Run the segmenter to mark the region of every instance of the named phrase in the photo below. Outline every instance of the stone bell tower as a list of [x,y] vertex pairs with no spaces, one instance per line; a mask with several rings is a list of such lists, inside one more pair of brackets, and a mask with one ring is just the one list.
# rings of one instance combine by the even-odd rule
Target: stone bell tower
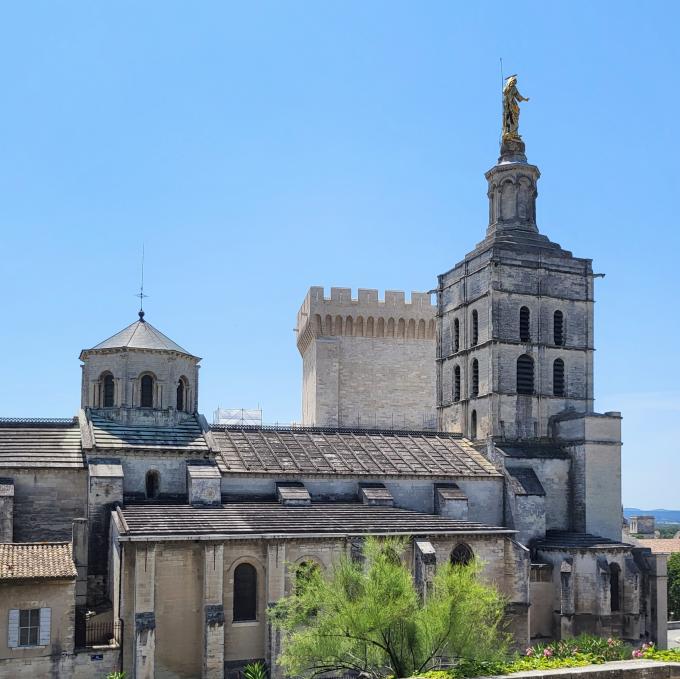
[[471,438],[525,439],[551,436],[556,416],[593,411],[593,276],[591,259],[577,258],[539,232],[536,219],[538,168],[527,161],[524,143],[517,133],[504,135],[499,161],[485,174],[488,184],[489,222],[484,239],[452,269],[438,277],[437,390],[439,425],[443,430],[458,431]]

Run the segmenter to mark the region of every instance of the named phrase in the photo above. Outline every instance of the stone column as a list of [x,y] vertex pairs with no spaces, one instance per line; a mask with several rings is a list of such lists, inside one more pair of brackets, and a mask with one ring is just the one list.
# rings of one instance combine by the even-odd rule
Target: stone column
[[153,679],[155,672],[155,604],[154,597],[155,575],[155,545],[147,543],[138,545],[135,554],[135,581],[134,586],[135,640],[134,646],[135,652],[135,679]]
[[202,679],[222,679],[224,675],[224,624],[225,620],[223,603],[224,551],[223,544],[206,544],[204,548],[204,586],[203,595],[204,611],[203,660]]
[[[271,608],[285,593],[286,548],[284,543],[270,543],[267,547],[266,596],[267,608]],[[281,649],[281,631],[273,628],[271,622],[267,620],[266,637],[266,661],[269,666],[271,679],[278,679],[283,676],[281,667],[276,662]]]

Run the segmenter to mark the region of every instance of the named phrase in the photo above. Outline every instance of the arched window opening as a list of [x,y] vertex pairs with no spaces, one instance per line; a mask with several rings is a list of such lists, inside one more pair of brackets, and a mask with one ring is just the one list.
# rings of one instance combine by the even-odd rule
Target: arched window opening
[[253,621],[257,620],[257,573],[255,567],[248,563],[241,563],[236,568],[234,572],[233,611],[233,621]]
[[151,470],[146,473],[145,486],[146,484],[146,499],[157,499],[159,495],[160,489],[160,475],[158,471],[155,470]]
[[611,612],[618,612],[621,608],[621,598],[620,575],[620,569],[618,564],[613,563],[609,564],[610,570],[610,590]]
[[103,382],[103,407],[114,407],[114,378],[110,373],[105,376]]
[[460,349],[460,323],[458,317],[454,321],[454,337],[453,346],[454,352],[458,352]]
[[565,369],[563,360],[559,358],[553,362],[553,396],[565,396]]
[[479,337],[478,314],[477,310],[472,310],[472,324],[471,341],[471,345],[473,346],[477,345]]
[[558,346],[564,346],[564,316],[562,311],[556,310],[554,313],[553,324],[554,344]]
[[186,404],[186,387],[184,379],[180,378],[178,382],[177,389],[176,407],[178,411],[184,411]]
[[461,394],[461,370],[459,365],[456,365],[454,369],[454,379],[453,400],[457,402],[460,400]]
[[532,357],[525,354],[518,358],[517,363],[517,373],[516,377],[517,381],[517,393],[522,394],[529,395],[534,393],[534,362]]
[[474,440],[477,438],[477,415],[476,410],[473,410],[471,414],[470,425],[470,438]]
[[153,378],[149,375],[144,375],[141,379],[141,407],[146,408],[153,408]]
[[451,551],[450,561],[453,566],[464,566],[469,564],[474,558],[473,550],[465,543],[460,543]]
[[320,570],[319,564],[310,560],[309,562],[302,562],[298,564],[295,570],[295,592],[298,596],[302,594],[311,581],[319,576]]
[[523,306],[520,308],[519,325],[519,331],[520,341],[525,342],[531,342],[530,327],[530,312],[529,307]]
[[418,323],[418,333],[417,335],[418,339],[425,339],[426,337],[426,324],[424,319],[420,319]]
[[471,367],[471,396],[476,398],[479,394],[479,365],[477,359],[473,359]]

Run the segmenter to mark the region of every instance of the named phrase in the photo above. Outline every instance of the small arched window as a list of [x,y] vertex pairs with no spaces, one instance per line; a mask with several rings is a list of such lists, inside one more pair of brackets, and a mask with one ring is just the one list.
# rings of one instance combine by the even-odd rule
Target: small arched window
[[476,309],[472,311],[471,321],[472,325],[471,334],[471,345],[473,346],[477,345],[479,337],[478,314]]
[[460,323],[458,317],[454,321],[454,327],[453,348],[454,352],[458,352],[460,349]]
[[519,331],[520,341],[525,342],[531,342],[530,327],[530,312],[529,307],[523,306],[520,308],[519,323]]
[[140,403],[142,408],[153,408],[153,389],[154,383],[153,378],[149,375],[144,375],[141,379],[141,396]]
[[107,408],[114,407],[114,377],[110,374],[106,374],[103,380],[103,407]]
[[564,346],[564,316],[562,311],[557,310],[554,312],[553,323],[553,334],[554,344],[558,346]]
[[157,499],[160,491],[160,475],[158,471],[154,470],[149,470],[146,474],[145,482],[146,498],[149,499]]
[[295,591],[297,595],[302,594],[311,581],[319,576],[320,572],[319,564],[313,561],[303,562],[298,564],[295,570]]
[[553,363],[553,396],[565,396],[565,369],[563,359],[557,358]]
[[471,414],[470,423],[470,438],[474,440],[477,438],[477,415],[476,410],[473,410]]
[[457,402],[461,397],[461,370],[459,365],[454,366],[454,375],[453,396],[453,400]]
[[179,411],[184,411],[186,406],[186,384],[184,379],[180,378],[178,382],[177,388],[176,399],[176,409]]
[[471,396],[476,398],[479,394],[479,365],[477,359],[473,359],[471,366]]
[[252,564],[246,563],[241,563],[236,568],[234,572],[233,607],[233,621],[253,621],[257,620],[257,573],[255,568]]
[[618,564],[612,563],[609,564],[610,572],[610,593],[611,611],[612,613],[620,611],[621,607],[620,569]]
[[519,357],[517,361],[516,379],[517,381],[517,394],[534,394],[534,362],[531,356],[524,354]]
[[469,564],[474,558],[473,550],[465,543],[460,543],[451,551],[450,561],[453,566],[464,566]]

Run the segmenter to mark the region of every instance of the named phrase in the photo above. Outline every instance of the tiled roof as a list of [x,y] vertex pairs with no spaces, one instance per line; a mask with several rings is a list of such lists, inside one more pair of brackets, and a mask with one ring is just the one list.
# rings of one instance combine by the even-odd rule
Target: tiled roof
[[680,538],[660,538],[656,539],[638,539],[635,541],[639,546],[651,549],[652,553],[657,554],[671,554],[680,552]]
[[123,348],[164,350],[177,352],[191,356],[189,352],[178,345],[149,323],[143,320],[138,320],[116,334],[86,351],[92,351]]
[[72,579],[76,577],[77,573],[72,557],[71,543],[0,543],[0,581],[6,581],[33,579]]
[[84,467],[84,460],[81,448],[81,435],[77,418],[58,420],[0,419],[0,468],[35,467],[56,467],[79,468]]
[[137,448],[146,449],[181,449],[202,454],[208,451],[208,447],[199,424],[195,418],[188,419],[174,426],[132,426],[119,423],[97,415],[91,414],[91,420],[93,429],[95,445],[98,450],[109,449]]
[[595,550],[617,548],[619,549],[624,548],[632,549],[633,545],[586,533],[579,533],[563,531],[547,531],[545,538],[537,541],[533,545],[537,550],[550,549],[590,549]]
[[363,534],[370,533],[382,534],[393,533],[418,534],[453,533],[479,533],[488,534],[515,533],[507,529],[464,521],[458,521],[435,515],[430,515],[392,507],[337,503],[324,503],[295,507],[272,502],[232,503],[213,508],[201,508],[188,505],[129,505],[119,511],[126,525],[123,532],[134,539],[144,537],[169,539],[174,536],[213,535],[232,537],[255,535]]
[[217,426],[212,428],[213,437],[221,450],[222,468],[225,473],[253,472],[260,473],[314,475],[318,474],[388,476],[452,476],[475,477],[498,476],[499,472],[466,439],[441,433],[358,430],[302,428],[268,428]]

